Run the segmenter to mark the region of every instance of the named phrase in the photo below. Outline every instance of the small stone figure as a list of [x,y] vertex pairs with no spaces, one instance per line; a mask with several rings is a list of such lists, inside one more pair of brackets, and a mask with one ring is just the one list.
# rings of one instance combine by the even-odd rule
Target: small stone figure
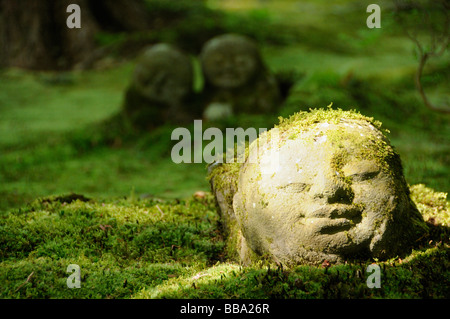
[[249,146],[246,162],[215,165],[211,170],[210,175],[212,187],[229,234],[234,241],[234,249],[244,263],[265,256],[285,265],[310,264],[321,265],[325,260],[332,263],[371,258],[391,258],[403,253],[427,230],[423,219],[409,195],[409,189],[404,178],[400,159],[379,127],[378,123],[357,113],[330,109],[298,113],[261,136]]
[[171,46],[166,44],[157,44],[146,50],[139,59],[134,72],[131,84],[126,93],[124,108],[125,115],[131,122],[133,126],[139,129],[149,129],[163,124],[169,122],[174,123],[178,123],[190,121],[197,116],[201,116],[200,112],[196,109],[194,104],[189,101],[193,95],[193,69],[190,57]]
[[229,110],[224,110],[220,113],[228,114],[231,112],[235,114],[240,113],[266,113],[274,111],[280,103],[281,98],[278,84],[274,76],[271,75],[264,64],[256,44],[248,38],[240,35],[232,34],[226,34],[214,38],[210,40],[204,45],[200,57],[201,64],[205,80],[206,114],[207,116],[209,107],[217,108],[226,106]]

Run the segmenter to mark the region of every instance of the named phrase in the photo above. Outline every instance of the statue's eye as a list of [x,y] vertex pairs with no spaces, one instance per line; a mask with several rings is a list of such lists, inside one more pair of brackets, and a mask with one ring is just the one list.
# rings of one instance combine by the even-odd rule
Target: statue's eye
[[303,183],[290,183],[283,186],[277,188],[288,193],[299,193],[307,191],[311,188],[311,184]]
[[236,65],[242,66],[246,66],[251,63],[251,61],[248,57],[242,56],[237,56],[234,61]]
[[342,169],[342,171],[345,177],[349,177],[353,181],[357,182],[370,180],[378,175],[380,171],[380,168],[376,161],[372,160],[362,160],[360,161],[351,161],[346,164]]
[[224,60],[224,57],[221,55],[214,55],[216,56],[212,57],[211,62],[214,64],[222,64]]
[[378,175],[379,173],[379,171],[368,171],[370,172],[365,172],[357,173],[350,175],[353,181],[359,182],[360,181],[364,181],[372,179]]

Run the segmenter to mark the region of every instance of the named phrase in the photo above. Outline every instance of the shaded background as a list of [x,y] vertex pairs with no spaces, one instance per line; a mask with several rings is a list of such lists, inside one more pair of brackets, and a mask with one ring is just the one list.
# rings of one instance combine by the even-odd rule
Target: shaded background
[[[165,125],[151,132],[139,134],[125,130],[113,119],[122,106],[125,90],[129,84],[137,56],[146,46],[160,42],[172,43],[190,54],[195,64],[202,45],[213,36],[230,32],[247,35],[258,42],[267,66],[289,89],[289,96],[276,115],[241,115],[213,124],[218,127],[271,127],[278,122],[277,116],[288,116],[297,111],[326,106],[333,102],[334,107],[359,110],[362,114],[375,117],[390,131],[390,139],[402,157],[407,181],[410,185],[422,183],[440,192],[449,192],[450,135],[449,114],[429,109],[424,103],[414,81],[421,54],[414,39],[419,40],[427,52],[433,52],[433,38],[446,49],[445,43],[437,35],[448,34],[448,12],[421,2],[407,1],[400,7],[391,1],[377,1],[381,8],[381,29],[368,29],[366,8],[373,1],[326,1],[262,0],[258,1],[202,0],[88,1],[0,0],[0,210],[8,210],[42,196],[75,192],[91,197],[107,198],[124,196],[174,198],[190,196],[197,190],[209,190],[204,164],[175,164],[170,160],[172,126]],[[449,53],[445,49],[442,55],[430,57],[423,70],[422,83],[433,105],[449,105]],[[81,5],[82,30],[68,30],[65,24],[68,14],[65,9],[70,2]],[[204,82],[197,66],[194,88],[200,91]],[[424,13],[437,17],[426,21]]]

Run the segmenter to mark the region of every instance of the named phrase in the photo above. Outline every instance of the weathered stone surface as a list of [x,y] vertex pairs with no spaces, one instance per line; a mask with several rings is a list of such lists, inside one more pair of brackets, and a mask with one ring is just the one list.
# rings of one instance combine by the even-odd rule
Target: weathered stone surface
[[124,108],[125,113],[132,123],[139,128],[149,128],[157,126],[167,122],[172,122],[176,123],[183,122],[193,119],[198,111],[189,99],[193,96],[193,69],[190,57],[186,55],[177,49],[167,44],[157,44],[146,50],[138,61],[133,76],[131,84],[126,93]]
[[274,111],[280,102],[280,93],[277,81],[268,71],[264,64],[257,46],[253,41],[246,37],[235,34],[225,34],[212,39],[205,44],[200,55],[200,59],[205,80],[206,109],[210,105],[218,104],[229,104],[234,113],[264,113]]
[[233,215],[237,225],[230,231],[242,237],[235,248],[246,263],[256,257],[266,256],[285,265],[305,264],[320,264],[325,260],[334,263],[357,259],[394,257],[405,252],[424,231],[425,225],[420,214],[409,196],[409,190],[403,176],[400,158],[375,122],[356,113],[331,110],[322,110],[297,115],[264,134],[250,146],[247,160],[239,169],[239,174],[228,174],[225,180],[215,177],[211,179],[221,210]]

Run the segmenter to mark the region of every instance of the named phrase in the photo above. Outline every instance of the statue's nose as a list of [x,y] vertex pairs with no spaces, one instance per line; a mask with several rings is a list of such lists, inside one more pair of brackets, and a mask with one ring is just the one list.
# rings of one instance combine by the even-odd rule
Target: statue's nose
[[235,68],[234,63],[230,60],[232,59],[224,59],[226,60],[222,61],[222,66],[223,70],[228,71],[230,71],[234,69]]
[[317,176],[316,180],[312,189],[314,199],[319,200],[323,200],[330,204],[336,203],[349,204],[353,202],[354,194],[350,186],[345,182],[338,175],[332,176],[322,174]]

